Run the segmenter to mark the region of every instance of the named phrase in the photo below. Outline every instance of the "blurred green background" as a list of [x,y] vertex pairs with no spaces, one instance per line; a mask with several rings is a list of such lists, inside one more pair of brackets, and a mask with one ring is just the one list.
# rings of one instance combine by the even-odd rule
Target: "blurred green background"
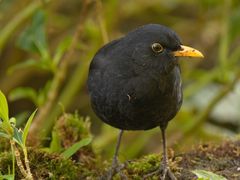
[[[107,158],[112,156],[116,141],[118,130],[104,124],[95,116],[90,106],[86,85],[89,63],[96,52],[102,45],[125,34],[129,31],[142,25],[150,23],[158,23],[168,26],[176,31],[181,38],[183,43],[200,50],[206,57],[202,60],[181,60],[181,64],[184,89],[184,103],[179,113],[169,125],[167,132],[168,144],[177,152],[190,149],[196,144],[210,142],[217,142],[227,138],[234,138],[240,133],[240,86],[239,82],[240,74],[240,0],[188,0],[184,1],[178,0],[106,0],[100,1],[80,0],[44,0],[40,1],[34,0],[0,0],[0,88],[7,96],[10,103],[10,115],[18,118],[17,126],[23,126],[26,118],[34,109],[38,108],[37,123],[34,124],[35,128],[30,135],[36,134],[48,144],[50,140],[51,129],[54,123],[63,112],[75,113],[76,109],[81,116],[90,116],[94,138],[93,146],[96,152],[100,153]],[[143,154],[162,151],[160,132],[157,128],[149,131],[125,132],[119,156],[123,159],[137,157]]]

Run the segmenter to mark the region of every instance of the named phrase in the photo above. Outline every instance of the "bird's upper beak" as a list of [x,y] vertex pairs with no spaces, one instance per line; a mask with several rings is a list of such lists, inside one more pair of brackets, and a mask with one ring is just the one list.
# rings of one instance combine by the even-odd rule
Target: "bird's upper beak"
[[181,49],[173,52],[173,55],[176,57],[197,57],[202,58],[204,57],[202,53],[199,51],[191,47],[186,46],[182,45],[181,44]]

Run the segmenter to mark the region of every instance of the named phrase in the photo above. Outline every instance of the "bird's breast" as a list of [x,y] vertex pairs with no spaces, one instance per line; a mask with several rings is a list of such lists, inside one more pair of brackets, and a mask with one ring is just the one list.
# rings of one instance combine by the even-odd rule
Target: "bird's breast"
[[181,86],[180,71],[178,67],[176,67],[167,75],[163,75],[158,77],[145,74],[129,77],[115,71],[108,72],[94,73],[90,74],[89,81],[89,89],[91,98],[92,106],[97,115],[106,123],[119,129],[132,130],[141,130],[150,129],[160,125],[166,123],[174,117],[180,107],[182,99],[182,91]]

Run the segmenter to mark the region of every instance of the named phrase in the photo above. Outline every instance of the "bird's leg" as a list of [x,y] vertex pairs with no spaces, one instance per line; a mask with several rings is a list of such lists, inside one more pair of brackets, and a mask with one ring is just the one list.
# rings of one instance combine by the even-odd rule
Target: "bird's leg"
[[164,170],[163,171],[162,179],[165,179],[166,175],[168,175],[170,179],[175,180],[176,180],[176,178],[172,172],[171,171],[168,165],[168,159],[167,150],[166,141],[165,132],[166,128],[162,128],[160,127],[162,135],[163,145],[163,158],[162,167],[160,169]]
[[108,171],[107,178],[105,179],[110,180],[111,180],[114,175],[119,172],[120,172],[120,177],[121,175],[122,179],[128,179],[122,174],[121,173],[121,169],[125,168],[124,167],[124,165],[119,164],[118,157],[119,150],[122,136],[124,131],[122,130],[120,130],[120,133],[119,133],[116,147],[112,162],[112,164],[110,170]]
[[164,128],[162,128],[160,127],[162,135],[163,147],[163,158],[162,162],[160,166],[160,168],[159,168],[155,171],[149,174],[145,175],[143,179],[145,179],[154,175],[160,175],[160,179],[163,180],[165,180],[167,176],[172,180],[177,180],[173,173],[171,171],[168,164],[168,160],[167,149],[166,142],[165,131],[166,127]]

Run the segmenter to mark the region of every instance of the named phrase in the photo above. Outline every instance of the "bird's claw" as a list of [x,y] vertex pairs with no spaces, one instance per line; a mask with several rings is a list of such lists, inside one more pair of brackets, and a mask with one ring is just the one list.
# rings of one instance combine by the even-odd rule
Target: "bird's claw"
[[112,180],[112,179],[114,175],[119,173],[119,174],[121,178],[121,180],[125,180],[129,179],[127,177],[122,171],[124,169],[125,165],[124,163],[121,164],[117,161],[119,160],[115,160],[112,165],[111,167],[106,174],[101,177],[101,180]]
[[163,168],[165,167],[161,167],[156,170],[148,174],[143,177],[143,180],[147,180],[146,179],[151,177],[155,175],[158,175],[160,180],[166,180],[166,178],[172,180],[177,180],[177,179],[174,175],[169,168],[170,167],[167,167]]

